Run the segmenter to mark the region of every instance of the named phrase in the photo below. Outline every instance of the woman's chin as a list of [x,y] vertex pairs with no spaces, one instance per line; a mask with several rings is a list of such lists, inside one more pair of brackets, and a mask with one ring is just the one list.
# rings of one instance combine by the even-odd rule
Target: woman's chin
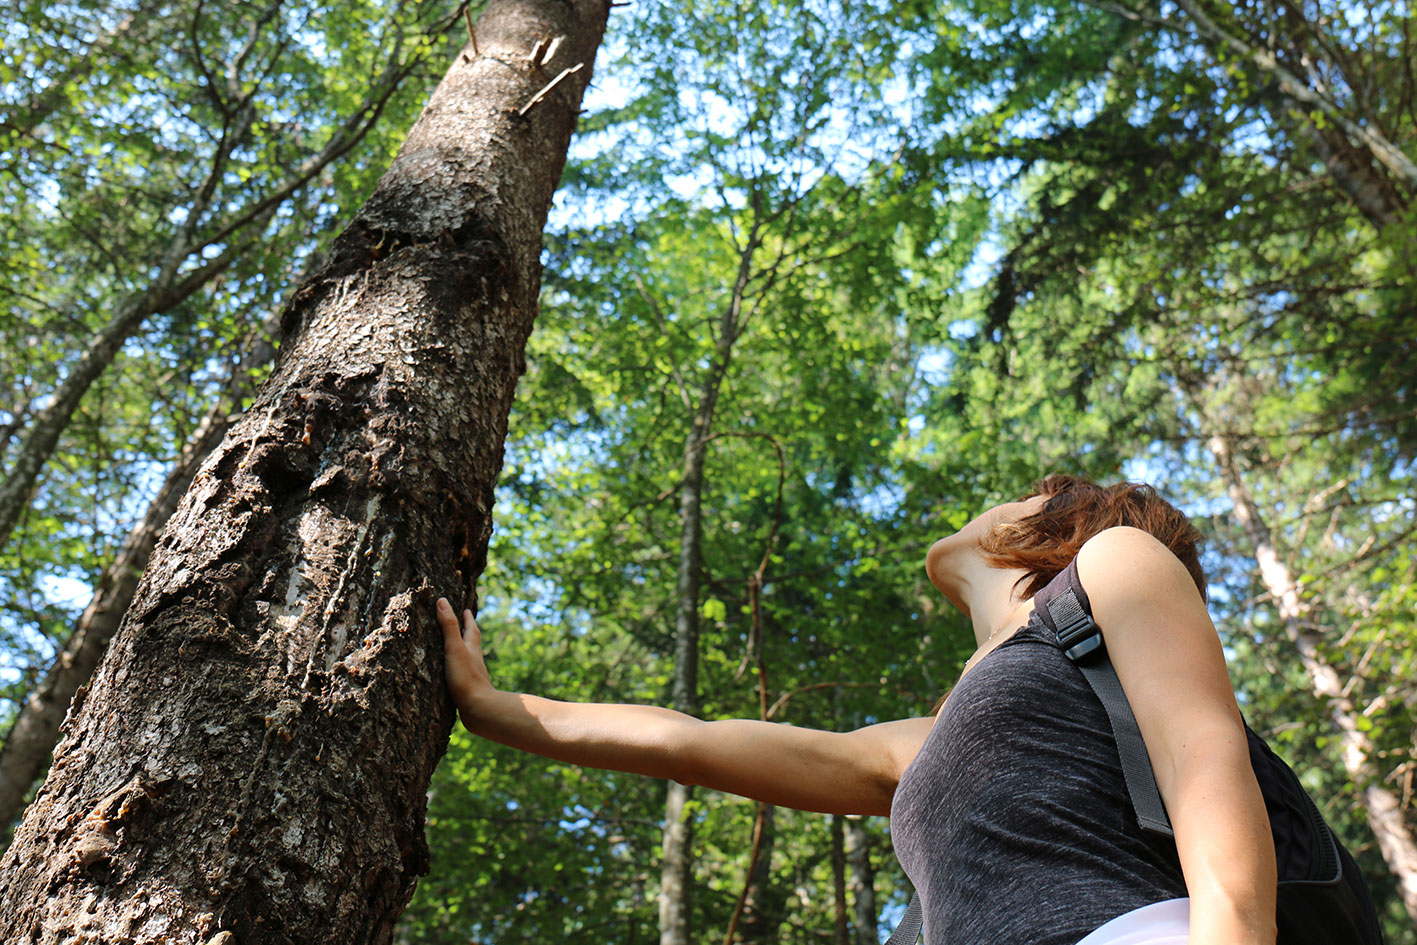
[[928,551],[926,559],[926,573],[932,584],[955,606],[963,610],[961,603],[962,597],[957,565],[957,558],[962,550],[955,534],[935,542]]
[[952,552],[951,539],[956,536],[950,536],[934,542],[926,553],[925,566],[927,575],[931,581],[937,588],[946,593],[946,585],[950,583],[948,579],[948,560]]

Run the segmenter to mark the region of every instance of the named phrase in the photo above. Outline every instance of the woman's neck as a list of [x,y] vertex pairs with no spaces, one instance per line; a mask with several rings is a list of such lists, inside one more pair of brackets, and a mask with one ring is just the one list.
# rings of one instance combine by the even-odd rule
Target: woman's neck
[[1014,628],[1022,624],[1027,613],[1031,608],[1031,600],[1022,596],[1022,588],[1017,584],[1027,573],[1020,569],[1002,569],[989,567],[981,561],[978,567],[970,567],[960,587],[962,609],[971,619],[977,644],[982,646],[1001,631]]

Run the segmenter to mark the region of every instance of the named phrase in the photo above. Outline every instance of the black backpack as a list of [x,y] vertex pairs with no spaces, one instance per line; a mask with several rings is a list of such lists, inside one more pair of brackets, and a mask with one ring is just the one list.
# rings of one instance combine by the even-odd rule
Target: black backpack
[[[1279,880],[1277,894],[1277,945],[1382,945],[1382,937],[1371,898],[1356,863],[1335,837],[1295,774],[1247,724],[1246,731],[1252,766],[1265,800],[1275,844]],[[1077,666],[1105,708],[1118,748],[1127,790],[1141,827],[1169,837],[1173,834],[1137,723],[1103,644],[1102,633],[1071,587],[1066,585],[1035,615],[1056,633],[1061,648]],[[916,945],[923,921],[918,893],[885,945]]]

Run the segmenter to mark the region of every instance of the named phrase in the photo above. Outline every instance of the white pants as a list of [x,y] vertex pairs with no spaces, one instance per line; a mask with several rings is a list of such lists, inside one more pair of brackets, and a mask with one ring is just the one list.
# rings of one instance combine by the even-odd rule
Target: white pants
[[1151,904],[1116,917],[1086,936],[1077,945],[1187,945],[1189,924],[1189,899],[1179,898]]

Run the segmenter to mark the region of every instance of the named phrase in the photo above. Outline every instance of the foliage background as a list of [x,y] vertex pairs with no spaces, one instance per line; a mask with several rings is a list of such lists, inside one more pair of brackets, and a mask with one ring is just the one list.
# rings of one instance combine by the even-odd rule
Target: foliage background
[[[544,306],[514,413],[482,612],[499,685],[573,700],[670,701],[682,457],[697,391],[718,385],[703,497],[700,695],[704,717],[758,716],[761,684],[777,720],[838,730],[928,710],[970,652],[968,626],[933,594],[918,565],[929,542],[1049,471],[1147,479],[1190,512],[1208,534],[1213,606],[1250,721],[1301,767],[1383,903],[1390,943],[1417,943],[1417,933],[1367,823],[1361,787],[1389,790],[1413,829],[1414,451],[1413,178],[1359,131],[1414,155],[1412,9],[1405,3],[1288,4],[951,2],[637,2],[617,13],[547,237]],[[12,469],[27,432],[116,310],[160,276],[182,233],[243,218],[364,106],[390,62],[399,74],[356,141],[251,226],[184,255],[177,274],[224,262],[196,291],[146,315],[81,399],[0,554],[0,732],[59,650],[76,614],[235,364],[243,342],[368,191],[461,39],[451,9],[370,1],[326,9],[300,4],[8,4],[0,22],[0,339],[0,454]],[[404,942],[654,939],[663,787],[646,779],[558,766],[459,734],[433,786],[428,827],[435,861],[398,933]],[[806,942],[846,933],[837,905],[841,823],[779,810],[741,940]],[[754,805],[703,792],[696,797],[695,938],[722,938],[747,875]],[[1330,698],[1317,698],[1234,504],[1247,494],[1301,597],[1297,624],[1315,635],[1372,754],[1360,789],[1345,771]],[[879,904],[897,910],[907,897],[883,821],[863,821]],[[237,136],[229,104],[240,99],[254,110]],[[212,60],[253,64],[213,78]]]

